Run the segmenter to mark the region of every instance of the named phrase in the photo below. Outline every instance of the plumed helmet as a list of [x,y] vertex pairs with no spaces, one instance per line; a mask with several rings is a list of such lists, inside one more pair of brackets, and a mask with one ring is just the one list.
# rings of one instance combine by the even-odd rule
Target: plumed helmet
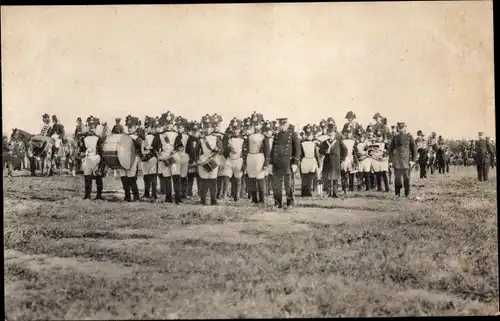
[[345,117],[345,119],[355,119],[356,117],[355,113],[351,111],[348,111]]
[[367,133],[372,132],[373,132],[373,125],[369,124],[366,128],[366,132],[369,132]]
[[323,120],[320,121],[319,126],[321,129],[326,128],[327,126],[327,121],[323,119]]
[[423,136],[423,132],[420,130],[418,130],[417,133],[418,136]]
[[383,118],[379,112],[375,113],[376,114],[372,117],[374,118],[372,119]]
[[387,118],[386,117],[382,117],[382,123],[387,126]]
[[169,111],[166,111],[168,112],[162,114],[161,117],[161,122],[166,125],[173,125],[175,120],[175,115]]
[[235,117],[231,120],[229,127],[228,125],[228,128],[233,129],[241,129],[242,125],[242,124],[241,120],[240,120]]
[[211,115],[207,114],[203,116],[201,120],[202,127],[204,127],[204,128],[213,126],[213,120]]
[[303,127],[303,131],[304,135],[308,135],[313,134],[313,128],[311,124],[308,124]]
[[213,122],[216,124],[220,124],[224,121],[223,120],[222,116],[216,113],[215,112],[212,116]]
[[45,113],[46,114],[43,114],[42,118],[45,119],[50,119],[50,118],[49,114]]
[[250,117],[250,120],[253,126],[254,125],[259,124],[263,122],[264,120],[263,115],[254,111]]
[[327,123],[329,126],[334,125],[336,125],[335,120],[334,121],[333,117],[328,117],[327,119]]

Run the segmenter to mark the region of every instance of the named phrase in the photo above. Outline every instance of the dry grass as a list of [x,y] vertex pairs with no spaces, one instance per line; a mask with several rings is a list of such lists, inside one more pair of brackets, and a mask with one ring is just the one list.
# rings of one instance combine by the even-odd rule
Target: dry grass
[[414,180],[414,193],[420,200],[395,199],[392,193],[354,193],[344,200],[299,199],[297,207],[288,212],[276,211],[271,206],[253,207],[246,201],[209,207],[187,204],[181,206],[143,203],[126,204],[119,202],[119,183],[112,178],[106,178],[107,202],[82,201],[82,178],[63,177],[39,178],[18,177],[5,180],[5,212],[4,216],[6,313],[8,320],[63,319],[195,318],[358,316],[466,315],[493,314],[498,310],[498,265],[496,207],[496,177],[485,183],[476,182],[473,168],[453,168],[453,175],[435,175],[425,182]]

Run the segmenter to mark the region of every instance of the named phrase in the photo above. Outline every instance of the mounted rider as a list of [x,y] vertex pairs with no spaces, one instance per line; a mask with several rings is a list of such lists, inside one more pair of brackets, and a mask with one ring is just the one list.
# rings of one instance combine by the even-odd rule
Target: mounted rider
[[49,129],[48,136],[49,136],[54,139],[55,143],[54,144],[53,152],[53,156],[57,155],[58,152],[61,147],[63,142],[65,142],[65,134],[64,127],[59,121],[56,115],[52,115],[53,126]]

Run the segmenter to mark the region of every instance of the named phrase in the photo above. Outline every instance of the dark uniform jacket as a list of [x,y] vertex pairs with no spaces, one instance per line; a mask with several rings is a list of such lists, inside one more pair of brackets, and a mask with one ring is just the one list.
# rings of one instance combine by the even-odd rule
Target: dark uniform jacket
[[335,138],[335,142],[329,138],[321,143],[319,149],[319,154],[326,156],[323,160],[323,171],[322,175],[328,179],[339,180],[341,177],[341,164],[347,156],[348,149],[343,142],[341,135],[337,134]]
[[483,139],[481,139],[476,141],[475,145],[475,149],[476,161],[477,162],[483,161],[489,163],[491,155],[494,155],[494,152],[490,142],[487,141]]
[[77,124],[76,128],[75,129],[74,135],[77,136],[81,135],[83,132],[83,124]]
[[48,135],[49,137],[55,134],[58,134],[60,137],[60,139],[63,139],[65,133],[63,124],[57,123],[50,128]]
[[194,164],[197,160],[197,154],[199,147],[200,141],[199,137],[194,136],[190,135],[187,141],[186,145],[186,153],[188,154],[189,158],[189,164]]
[[297,134],[291,128],[287,131],[277,133],[274,137],[273,142],[273,146],[271,150],[270,164],[273,164],[273,174],[279,176],[292,174],[291,167],[293,165],[299,166],[301,154],[301,145]]
[[417,153],[416,150],[416,145],[413,138],[411,134],[407,133],[399,133],[395,136],[394,136],[389,147],[389,158],[393,165],[393,168],[398,169],[410,169],[409,163],[410,161],[415,162]]
[[124,132],[124,127],[120,124],[115,124],[112,129],[112,134],[123,134]]

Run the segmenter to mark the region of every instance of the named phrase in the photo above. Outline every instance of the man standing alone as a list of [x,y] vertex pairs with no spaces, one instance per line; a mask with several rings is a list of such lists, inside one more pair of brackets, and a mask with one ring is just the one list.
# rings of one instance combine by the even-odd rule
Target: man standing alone
[[[395,193],[399,198],[401,189],[404,185],[405,195],[407,198],[410,193],[410,177],[411,171],[416,159],[416,146],[413,138],[411,134],[407,133],[407,129],[406,124],[403,122],[398,124],[399,133],[393,137],[389,149],[389,154],[393,165],[395,177]],[[403,185],[401,181],[403,178]]]
[[485,140],[483,136],[483,132],[478,132],[478,141],[476,141],[475,146],[476,163],[478,179],[480,181],[487,181],[489,172],[490,160],[490,155],[494,155],[492,147],[489,141]]

